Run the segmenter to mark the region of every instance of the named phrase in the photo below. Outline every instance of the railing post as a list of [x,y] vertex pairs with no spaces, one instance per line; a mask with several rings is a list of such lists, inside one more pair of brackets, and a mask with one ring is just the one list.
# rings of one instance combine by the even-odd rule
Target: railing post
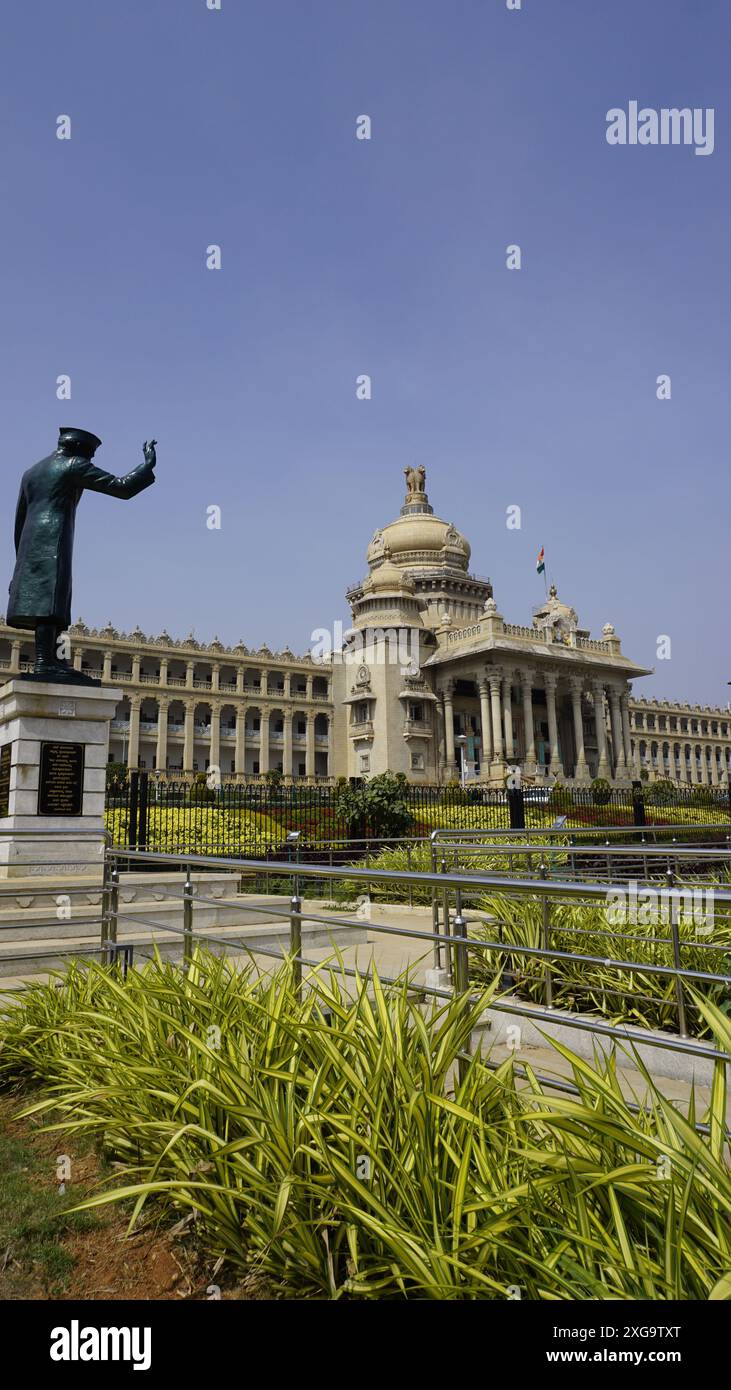
[[453,921],[454,951],[454,989],[457,994],[465,994],[469,987],[469,966],[467,940],[467,924],[462,912],[462,897],[461,890],[457,889],[456,894],[455,915]]
[[116,863],[110,869],[107,899],[107,908],[102,925],[102,944],[103,950],[102,963],[106,965],[110,964],[114,956],[114,951],[109,948],[116,946],[118,929],[119,872]]
[[[445,888],[442,893],[443,907],[443,914],[442,933],[446,939],[450,936],[449,891]],[[444,946],[445,955],[444,960],[444,967],[447,973],[448,979],[452,979],[452,964],[450,946],[448,941],[445,941]],[[446,857],[444,851],[442,852],[440,871],[444,875],[447,871]]]
[[183,897],[183,958],[186,965],[190,964],[193,954],[193,887],[189,863],[186,867],[186,874]]
[[[454,951],[454,991],[456,996],[462,996],[468,993],[469,987],[469,963],[467,939],[467,923],[462,911],[462,897],[461,890],[457,889],[455,897],[455,915],[453,921]],[[458,1057],[458,1075],[461,1084],[464,1078],[469,1063],[461,1053]],[[471,1052],[471,1036],[465,1045],[467,1051]]]
[[[682,969],[682,964],[678,917],[679,905],[672,893],[675,883],[674,871],[670,867],[666,875],[669,891],[668,897],[671,934],[672,939],[674,964],[677,971]],[[676,974],[675,981],[675,987],[678,1017],[678,1030],[681,1037],[688,1037],[687,1022],[682,980],[680,976]]]
[[[439,918],[438,899],[436,886],[432,884],[432,925],[435,938],[433,950],[433,967],[436,971],[441,969],[441,948],[437,938],[439,934]],[[430,837],[430,867],[433,874],[437,873],[436,854],[436,847],[434,839]]]
[[[550,936],[551,932],[550,921],[550,907],[548,898],[544,891],[542,898],[542,946],[545,951],[550,950]],[[546,1008],[551,1008],[553,1004],[553,994],[551,961],[546,958],[544,978],[544,1000]],[[547,867],[543,858],[540,867],[540,878],[545,881],[547,877]]]
[[302,947],[302,930],[301,899],[295,891],[290,900],[290,953],[292,960],[294,987],[298,1001],[301,1001],[302,973],[302,963],[301,959]]

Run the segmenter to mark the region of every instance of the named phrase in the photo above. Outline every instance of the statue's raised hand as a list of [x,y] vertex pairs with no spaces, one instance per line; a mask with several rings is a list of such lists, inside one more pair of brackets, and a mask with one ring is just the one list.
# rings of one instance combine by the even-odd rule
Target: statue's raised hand
[[144,457],[149,466],[153,468],[156,466],[156,440],[154,440],[147,442],[146,440],[143,446]]

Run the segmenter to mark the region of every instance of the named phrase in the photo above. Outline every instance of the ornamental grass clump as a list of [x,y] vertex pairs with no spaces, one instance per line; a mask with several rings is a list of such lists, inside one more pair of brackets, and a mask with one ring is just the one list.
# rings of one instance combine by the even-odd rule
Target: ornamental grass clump
[[[148,1217],[191,1215],[201,1240],[236,1273],[263,1272],[275,1293],[295,1298],[456,1299],[524,1299],[701,1299],[731,1297],[731,1185],[724,1155],[725,1073],[718,1065],[707,1118],[711,1132],[703,1135],[646,1077],[647,1100],[638,1114],[625,1101],[612,1058],[590,1064],[557,1046],[571,1068],[577,1095],[556,1095],[530,1071],[520,1081],[510,1060],[492,1070],[467,1049],[473,1026],[493,994],[453,999],[443,1005],[419,1003],[406,976],[393,989],[325,967],[306,977],[301,1000],[289,963],[265,977],[199,951],[187,972],[156,959],[122,979],[112,969],[78,964],[54,982],[29,989],[1,1020],[0,1079],[7,1085],[39,1088],[27,1112],[41,1114],[62,1134],[91,1133],[118,1166],[114,1183],[84,1206],[124,1200],[131,1205],[131,1226]],[[731,1029],[718,1011],[698,1002],[725,1047],[731,1045]]]
[[[674,966],[670,923],[661,921],[647,925],[616,923],[610,910],[604,904],[554,901],[550,905],[550,949],[565,953],[564,958],[547,962],[545,958],[521,955],[519,951],[474,950],[471,954],[471,973],[476,984],[492,981],[496,970],[509,972],[513,992],[535,1003],[544,1003],[546,978],[550,972],[554,1008],[597,1014],[612,1022],[678,1032],[678,1017],[675,978],[645,971],[642,966]],[[502,941],[515,947],[544,948],[543,904],[537,897],[514,898],[492,892],[479,903],[492,920],[471,926],[470,935],[477,941]],[[678,927],[681,968],[728,976],[731,963],[731,914],[717,906],[710,926],[690,912],[680,912]],[[684,986],[688,1029],[692,1036],[703,1038],[710,1036],[710,1026],[693,993]],[[726,1014],[731,1014],[731,983],[697,983],[697,989]],[[638,963],[635,970],[625,970],[612,964],[612,958]],[[602,956],[602,963],[587,963],[581,956]]]

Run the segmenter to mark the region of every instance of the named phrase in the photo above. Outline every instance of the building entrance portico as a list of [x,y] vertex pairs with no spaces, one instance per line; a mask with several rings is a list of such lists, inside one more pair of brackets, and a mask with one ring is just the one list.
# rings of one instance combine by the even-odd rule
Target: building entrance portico
[[460,776],[459,738],[466,735],[465,756],[467,778],[502,787],[509,768],[519,766],[526,781],[559,780],[582,786],[597,776],[618,782],[632,780],[634,760],[622,711],[623,691],[586,676],[524,667],[510,669],[492,663],[470,677],[458,673],[436,688],[441,698],[439,708],[443,729],[442,779],[447,782]]

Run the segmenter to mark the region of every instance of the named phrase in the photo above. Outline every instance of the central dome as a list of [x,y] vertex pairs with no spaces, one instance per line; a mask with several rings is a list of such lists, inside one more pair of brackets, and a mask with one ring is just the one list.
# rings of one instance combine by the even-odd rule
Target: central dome
[[372,571],[388,560],[403,568],[423,569],[446,567],[467,572],[471,553],[469,542],[452,524],[434,516],[424,489],[425,474],[423,469],[405,469],[409,489],[399,517],[388,525],[376,532],[368,548],[367,561]]

